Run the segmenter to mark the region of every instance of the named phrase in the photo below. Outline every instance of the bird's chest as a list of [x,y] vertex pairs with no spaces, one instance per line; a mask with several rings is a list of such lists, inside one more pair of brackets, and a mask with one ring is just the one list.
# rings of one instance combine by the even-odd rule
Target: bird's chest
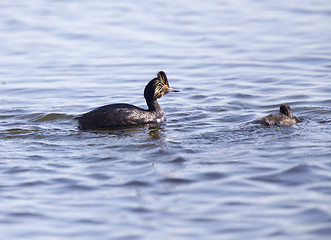
[[166,116],[163,114],[161,115],[156,118],[156,122],[159,123],[166,121]]

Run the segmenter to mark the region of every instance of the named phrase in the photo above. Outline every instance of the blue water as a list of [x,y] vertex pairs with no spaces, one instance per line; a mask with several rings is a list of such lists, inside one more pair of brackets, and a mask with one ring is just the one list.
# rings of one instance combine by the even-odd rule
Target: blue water
[[[330,239],[331,232],[331,3],[327,1],[275,1],[231,0],[197,2],[184,0],[172,1],[65,1],[34,0],[30,1],[5,1],[0,3],[0,221],[1,239],[160,239]],[[144,86],[161,70],[166,71],[170,85],[182,92],[168,94],[159,101],[167,116],[167,122],[163,124],[98,131],[80,131],[74,118],[99,106],[111,103],[125,102],[146,108],[143,94]],[[264,127],[256,122],[265,115],[278,112],[279,106],[284,103],[289,104],[301,122],[292,127]]]

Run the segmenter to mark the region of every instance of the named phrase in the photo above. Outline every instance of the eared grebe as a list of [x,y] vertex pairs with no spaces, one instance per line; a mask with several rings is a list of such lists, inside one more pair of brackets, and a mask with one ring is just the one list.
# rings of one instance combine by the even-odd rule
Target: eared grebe
[[165,115],[163,110],[157,101],[157,99],[168,93],[173,92],[178,92],[180,91],[169,87],[169,85],[166,74],[162,71],[157,73],[157,77],[151,80],[146,86],[144,91],[144,95],[148,108],[147,110],[128,104],[118,103],[120,104],[112,104],[100,107],[88,112],[77,118],[79,123],[79,128],[83,130],[87,129],[106,128],[124,126],[137,125],[147,123],[159,123],[165,121],[166,119]]
[[299,120],[294,116],[293,116],[291,108],[286,104],[282,104],[280,107],[280,113],[275,114],[271,114],[266,116],[261,119],[261,123],[267,126],[278,125],[283,125],[288,126],[296,124]]

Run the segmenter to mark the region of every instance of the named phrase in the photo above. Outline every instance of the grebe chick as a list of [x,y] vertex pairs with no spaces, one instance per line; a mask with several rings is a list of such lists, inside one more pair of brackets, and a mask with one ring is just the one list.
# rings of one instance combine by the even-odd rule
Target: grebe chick
[[291,108],[286,104],[282,104],[280,107],[280,112],[276,114],[271,114],[266,116],[261,119],[261,123],[267,126],[277,125],[281,125],[290,126],[296,124],[299,120],[294,116],[293,115]]
[[113,127],[137,125],[141,124],[150,123],[159,123],[167,120],[163,110],[157,101],[157,99],[168,93],[173,92],[178,92],[180,91],[169,87],[169,85],[166,74],[162,71],[157,73],[157,77],[151,80],[146,86],[144,91],[144,95],[148,108],[147,110],[128,104],[123,103],[106,105],[95,109],[78,117],[79,128],[82,130],[90,129],[109,128]]

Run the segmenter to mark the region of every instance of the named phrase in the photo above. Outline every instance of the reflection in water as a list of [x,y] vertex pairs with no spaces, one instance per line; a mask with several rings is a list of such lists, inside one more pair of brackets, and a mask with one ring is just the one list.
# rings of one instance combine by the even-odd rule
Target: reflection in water
[[125,138],[130,137],[130,138],[144,135],[144,134],[148,135],[151,139],[158,140],[163,138],[164,134],[164,128],[161,126],[164,124],[142,124],[144,125],[132,126],[118,127],[87,130],[78,130],[83,133],[85,133],[83,132],[95,134],[96,137],[109,136],[119,138]]
[[148,124],[150,125],[148,129],[149,133],[148,133],[151,138],[155,140],[155,139],[159,140],[160,139],[164,139],[164,127],[161,126],[163,125],[155,124]]

